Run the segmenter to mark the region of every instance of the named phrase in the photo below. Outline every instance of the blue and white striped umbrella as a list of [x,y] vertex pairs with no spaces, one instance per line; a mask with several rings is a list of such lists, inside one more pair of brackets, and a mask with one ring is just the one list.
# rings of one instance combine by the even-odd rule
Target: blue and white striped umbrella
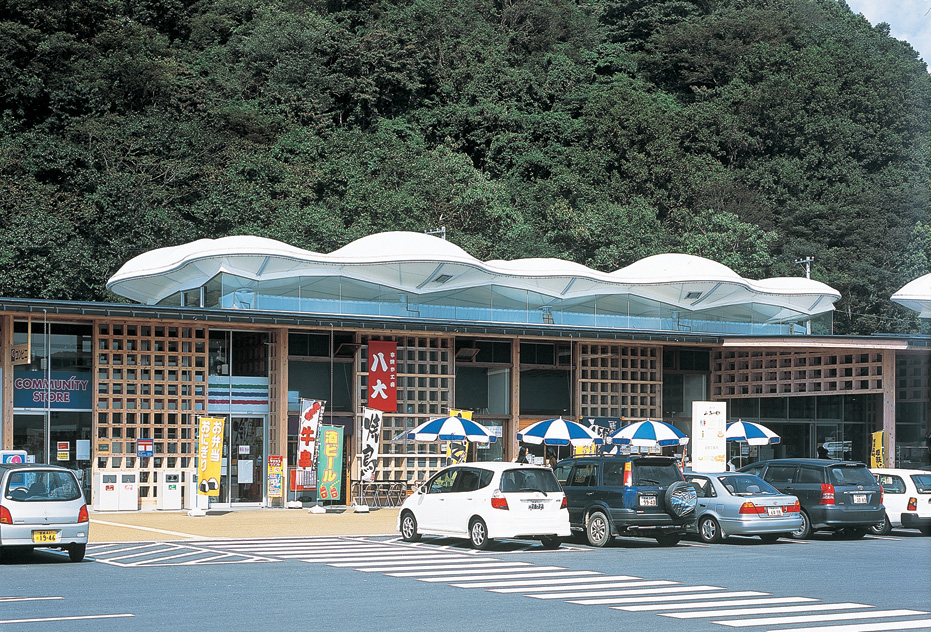
[[585,446],[593,444],[602,444],[604,440],[584,426],[575,422],[559,418],[541,421],[534,424],[517,433],[518,441],[532,444]]
[[410,431],[407,436],[408,440],[422,442],[427,442],[439,440],[444,441],[466,441],[478,443],[494,443],[498,439],[489,428],[467,419],[456,416],[451,416],[431,420]]
[[764,426],[755,423],[739,420],[728,425],[725,434],[726,440],[730,442],[744,442],[754,446],[777,444],[781,442],[781,438],[776,434]]
[[616,444],[644,447],[686,445],[690,438],[673,426],[661,421],[647,420],[627,425],[619,429],[609,436],[609,442]]

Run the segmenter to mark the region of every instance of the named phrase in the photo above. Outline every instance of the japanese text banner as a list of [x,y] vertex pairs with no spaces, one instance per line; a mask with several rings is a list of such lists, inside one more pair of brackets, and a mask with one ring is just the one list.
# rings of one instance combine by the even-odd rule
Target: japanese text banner
[[322,419],[326,402],[321,400],[301,399],[301,406],[300,429],[298,439],[297,467],[301,470],[312,470],[316,467],[317,459],[317,439],[320,423]]
[[198,494],[217,497],[219,493],[219,483],[221,475],[221,469],[225,418],[218,418],[200,417],[198,423],[199,427],[198,440]]
[[334,426],[320,426],[320,456],[318,460],[317,475],[317,487],[319,500],[339,500],[341,496],[342,474],[343,428]]
[[369,341],[368,346],[368,406],[380,410],[393,413],[397,411],[396,383],[397,371],[397,343],[392,341]]
[[361,464],[360,479],[365,482],[374,482],[379,452],[379,441],[381,432],[383,412],[377,409],[365,408],[363,412]]

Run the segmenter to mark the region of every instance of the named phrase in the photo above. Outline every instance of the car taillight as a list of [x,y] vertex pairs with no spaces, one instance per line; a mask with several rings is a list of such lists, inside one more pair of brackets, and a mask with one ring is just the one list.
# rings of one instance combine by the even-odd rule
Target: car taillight
[[503,496],[499,490],[496,490],[492,496],[491,501],[491,507],[495,509],[509,510],[509,509],[506,497]]
[[88,512],[86,504],[80,508],[77,522],[79,523],[88,522],[89,520]]
[[0,506],[0,524],[12,524],[12,517],[9,511],[6,507]]
[[746,502],[741,505],[739,512],[741,514],[752,514],[756,515],[765,514],[767,511],[765,507],[758,507],[751,502]]
[[913,497],[910,497],[907,506],[907,510],[910,511],[917,511],[917,498]]
[[560,509],[566,509],[568,508],[568,504],[567,497],[564,495],[561,502]]
[[628,487],[632,485],[632,465],[630,461],[627,461],[624,468],[623,485]]
[[835,492],[833,484],[821,484],[821,494],[819,504],[824,505],[835,505]]
[[783,506],[783,511],[786,513],[800,513],[800,505],[797,500],[794,505],[788,506]]

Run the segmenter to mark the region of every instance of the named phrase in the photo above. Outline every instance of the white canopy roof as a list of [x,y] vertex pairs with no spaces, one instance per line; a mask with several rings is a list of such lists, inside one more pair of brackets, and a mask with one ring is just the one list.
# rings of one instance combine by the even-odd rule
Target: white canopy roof
[[931,274],[927,274],[916,279],[908,283],[898,291],[892,295],[891,300],[900,304],[919,313],[919,318],[931,318]]
[[693,311],[753,303],[810,315],[831,311],[840,294],[826,284],[800,277],[746,280],[725,265],[703,258],[684,254],[665,254],[648,257],[614,272],[600,272],[572,262],[556,259],[529,259],[480,261],[446,240],[426,234],[410,232],[386,232],[363,237],[327,255],[301,249],[270,239],[252,236],[235,236],[199,241],[150,251],[128,261],[108,282],[107,287],[115,293],[144,304],[154,304],[175,293],[200,287],[221,272],[256,281],[281,281],[303,277],[340,277],[420,295],[492,285],[500,289],[530,290],[552,297],[554,301],[579,301],[607,295],[632,295]]

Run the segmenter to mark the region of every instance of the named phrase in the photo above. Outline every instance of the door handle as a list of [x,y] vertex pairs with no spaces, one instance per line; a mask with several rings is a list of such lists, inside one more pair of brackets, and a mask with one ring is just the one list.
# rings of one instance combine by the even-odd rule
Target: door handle
[[594,492],[588,492],[587,491],[586,496],[590,496],[594,495]]

